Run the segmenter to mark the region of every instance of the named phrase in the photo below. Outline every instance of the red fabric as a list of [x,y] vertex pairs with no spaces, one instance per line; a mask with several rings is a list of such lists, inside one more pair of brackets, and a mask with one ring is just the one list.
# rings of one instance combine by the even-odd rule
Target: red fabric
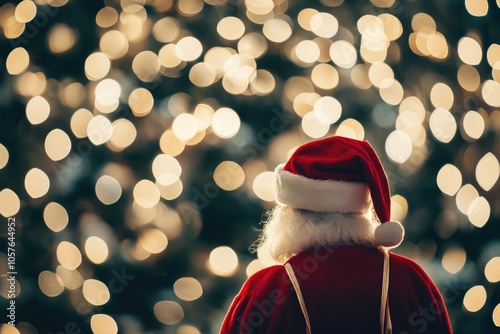
[[285,165],[284,170],[294,174],[317,180],[328,180],[366,183],[370,189],[373,205],[379,220],[383,223],[390,220],[390,194],[388,182],[384,169],[375,151],[367,141],[363,141],[337,136],[334,136],[323,139],[310,142],[299,147],[290,158]]
[[[376,249],[358,246],[343,246],[336,248],[322,248],[300,254],[289,260],[298,279],[308,310],[313,334],[336,333],[346,334],[363,333],[369,334],[380,333],[379,316],[383,261],[383,255]],[[294,290],[283,266],[272,266],[258,272],[249,278],[233,301],[221,327],[221,334],[242,334],[273,333],[302,334],[306,332],[305,321]],[[394,334],[411,333],[447,334],[452,332],[448,314],[442,297],[435,285],[418,264],[411,260],[391,253],[390,258],[391,269],[390,274],[389,300]]]

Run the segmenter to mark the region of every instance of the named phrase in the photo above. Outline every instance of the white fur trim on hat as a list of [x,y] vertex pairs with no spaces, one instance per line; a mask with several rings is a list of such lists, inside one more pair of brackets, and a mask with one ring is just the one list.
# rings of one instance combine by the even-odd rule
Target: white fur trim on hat
[[357,182],[349,182],[311,179],[300,175],[294,174],[284,170],[284,164],[279,164],[275,171],[275,185],[276,199],[277,203],[295,208],[321,212],[362,213],[367,211],[371,205],[370,191],[366,184]]
[[389,221],[379,225],[375,230],[375,238],[377,245],[387,247],[395,247],[399,245],[403,241],[404,235],[404,229],[401,223],[396,221]]

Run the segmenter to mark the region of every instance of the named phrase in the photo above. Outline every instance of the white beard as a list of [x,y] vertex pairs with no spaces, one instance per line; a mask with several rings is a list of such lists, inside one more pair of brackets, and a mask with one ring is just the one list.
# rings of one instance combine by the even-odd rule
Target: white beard
[[376,247],[374,232],[376,226],[380,224],[371,210],[365,213],[350,213],[316,212],[297,209],[278,205],[270,213],[259,239],[254,243],[253,247],[257,252],[259,259],[264,265],[283,264],[291,257],[306,250],[316,247],[342,245],[364,245]]

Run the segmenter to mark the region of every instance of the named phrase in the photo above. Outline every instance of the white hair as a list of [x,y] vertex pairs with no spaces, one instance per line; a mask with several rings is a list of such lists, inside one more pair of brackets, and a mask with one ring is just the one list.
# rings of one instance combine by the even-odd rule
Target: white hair
[[269,213],[260,237],[253,245],[253,250],[257,251],[259,259],[266,265],[274,263],[283,264],[291,257],[301,252],[312,248],[331,245],[364,245],[376,247],[374,232],[376,227],[379,223],[372,212],[358,213],[315,212],[278,205]]

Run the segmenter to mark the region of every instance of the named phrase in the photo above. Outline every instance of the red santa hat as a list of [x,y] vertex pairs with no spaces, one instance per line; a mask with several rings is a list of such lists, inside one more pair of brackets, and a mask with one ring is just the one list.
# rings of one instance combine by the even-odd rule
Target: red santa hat
[[395,247],[403,241],[404,229],[400,223],[395,221],[390,221],[390,209],[391,199],[388,181],[385,171],[375,151],[368,142],[338,136],[334,136],[311,142],[301,146],[297,149],[286,164],[279,165],[275,171],[276,178],[275,182],[276,200],[279,204],[296,208],[320,212],[359,213],[367,212],[373,204],[376,215],[381,224],[375,229],[375,240],[378,245],[388,247]]

